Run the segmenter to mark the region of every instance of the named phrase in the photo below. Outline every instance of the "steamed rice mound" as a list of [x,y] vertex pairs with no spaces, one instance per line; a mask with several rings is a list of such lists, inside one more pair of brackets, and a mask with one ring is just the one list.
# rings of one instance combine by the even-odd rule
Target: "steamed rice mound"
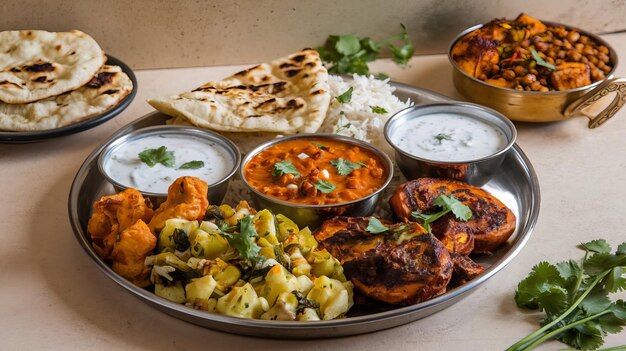
[[[318,132],[325,133],[333,133],[347,136],[366,141],[381,149],[389,154],[393,154],[393,150],[384,138],[383,131],[385,123],[392,115],[401,110],[412,105],[410,101],[403,102],[394,95],[395,88],[389,84],[389,79],[382,80],[369,76],[353,75],[352,80],[345,80],[340,76],[330,75],[329,81],[331,101],[326,118]],[[346,92],[351,86],[353,90],[351,100],[345,103],[341,103],[335,98]],[[373,107],[381,107],[387,112],[382,114],[373,112]]]

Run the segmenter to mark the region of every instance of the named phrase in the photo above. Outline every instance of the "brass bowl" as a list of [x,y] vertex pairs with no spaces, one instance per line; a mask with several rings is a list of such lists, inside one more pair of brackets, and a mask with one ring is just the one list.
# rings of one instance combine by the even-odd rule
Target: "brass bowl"
[[[542,21],[545,25],[563,26],[569,30],[574,29],[608,48],[613,69],[603,79],[583,87],[569,90],[542,92],[517,90],[495,86],[468,75],[458,67],[452,58],[452,49],[458,41],[473,31],[482,28],[485,24],[476,25],[462,32],[451,44],[448,50],[448,57],[453,69],[453,81],[456,88],[464,97],[476,103],[490,107],[500,112],[512,120],[524,122],[551,122],[564,120],[579,115],[584,115],[590,119],[589,128],[598,127],[612,117],[626,103],[626,79],[613,77],[618,61],[616,51],[605,41],[596,35],[582,30],[554,22]],[[611,94],[615,94],[611,102],[599,111],[593,107],[594,103]]]

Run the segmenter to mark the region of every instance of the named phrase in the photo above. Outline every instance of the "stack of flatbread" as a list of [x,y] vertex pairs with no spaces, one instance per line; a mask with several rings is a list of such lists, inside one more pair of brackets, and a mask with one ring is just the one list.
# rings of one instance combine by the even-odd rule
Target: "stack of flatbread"
[[105,65],[106,57],[97,42],[87,34],[76,30],[68,32],[51,32],[36,30],[0,32],[0,130],[9,131],[37,131],[63,127],[98,115],[112,108],[132,91],[132,80],[117,66]]
[[174,96],[147,100],[151,105],[161,112],[174,117],[175,123],[190,124],[201,127],[228,132],[252,132],[303,133],[316,132],[324,120],[330,101],[328,74],[316,50],[306,49],[292,55],[253,67],[235,74],[220,81],[211,81],[191,91]]

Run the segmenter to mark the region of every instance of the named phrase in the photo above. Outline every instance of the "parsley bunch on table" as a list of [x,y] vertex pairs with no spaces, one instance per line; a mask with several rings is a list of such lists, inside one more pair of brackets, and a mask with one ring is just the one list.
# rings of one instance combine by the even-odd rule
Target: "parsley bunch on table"
[[385,40],[378,42],[368,37],[362,38],[355,35],[329,35],[324,46],[316,48],[319,53],[322,60],[329,65],[329,72],[335,74],[350,74],[354,73],[362,75],[367,75],[370,73],[368,63],[376,59],[383,50],[387,49],[390,51],[393,61],[404,66],[409,61],[413,54],[414,50],[413,46],[409,38],[406,26],[401,23],[402,32]]
[[[546,318],[541,322],[542,327],[519,341],[506,350],[510,351],[529,350],[547,340],[556,339],[577,349],[586,350],[595,350],[603,344],[603,337],[610,333],[619,333],[626,324],[626,303],[622,300],[612,301],[608,295],[626,289],[626,243],[622,243],[613,254],[610,244],[601,239],[585,243],[578,247],[586,252],[581,262],[571,260],[558,263],[554,265],[547,262],[538,263],[526,278],[519,283],[515,297],[516,304],[523,308],[545,311]],[[626,349],[625,345],[613,349]]]

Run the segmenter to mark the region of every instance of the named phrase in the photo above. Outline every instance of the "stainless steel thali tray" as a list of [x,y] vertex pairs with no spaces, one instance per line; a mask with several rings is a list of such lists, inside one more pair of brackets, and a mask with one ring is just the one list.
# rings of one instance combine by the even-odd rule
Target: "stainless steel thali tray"
[[[530,237],[536,223],[539,211],[540,197],[538,180],[531,164],[518,145],[514,145],[505,159],[499,172],[483,188],[490,192],[511,208],[517,218],[517,229],[506,244],[494,251],[492,255],[479,257],[475,260],[486,267],[486,271],[470,282],[433,299],[414,305],[401,307],[387,306],[354,306],[346,318],[328,321],[310,322],[267,321],[236,318],[197,310],[160,298],[149,291],[137,287],[114,272],[93,250],[86,230],[93,203],[102,196],[114,193],[113,188],[98,171],[97,160],[104,143],[89,155],[77,173],[70,190],[68,206],[70,221],[77,240],[98,268],[111,279],[144,302],[170,315],[198,325],[222,331],[244,335],[279,338],[319,338],[352,335],[386,329],[420,319],[446,308],[459,301],[505,267],[522,249]],[[404,100],[408,98],[415,104],[449,101],[447,97],[425,90],[398,83],[392,83],[396,88],[395,95]],[[164,124],[169,117],[155,112],[133,122],[117,131],[112,138],[143,127]]]

